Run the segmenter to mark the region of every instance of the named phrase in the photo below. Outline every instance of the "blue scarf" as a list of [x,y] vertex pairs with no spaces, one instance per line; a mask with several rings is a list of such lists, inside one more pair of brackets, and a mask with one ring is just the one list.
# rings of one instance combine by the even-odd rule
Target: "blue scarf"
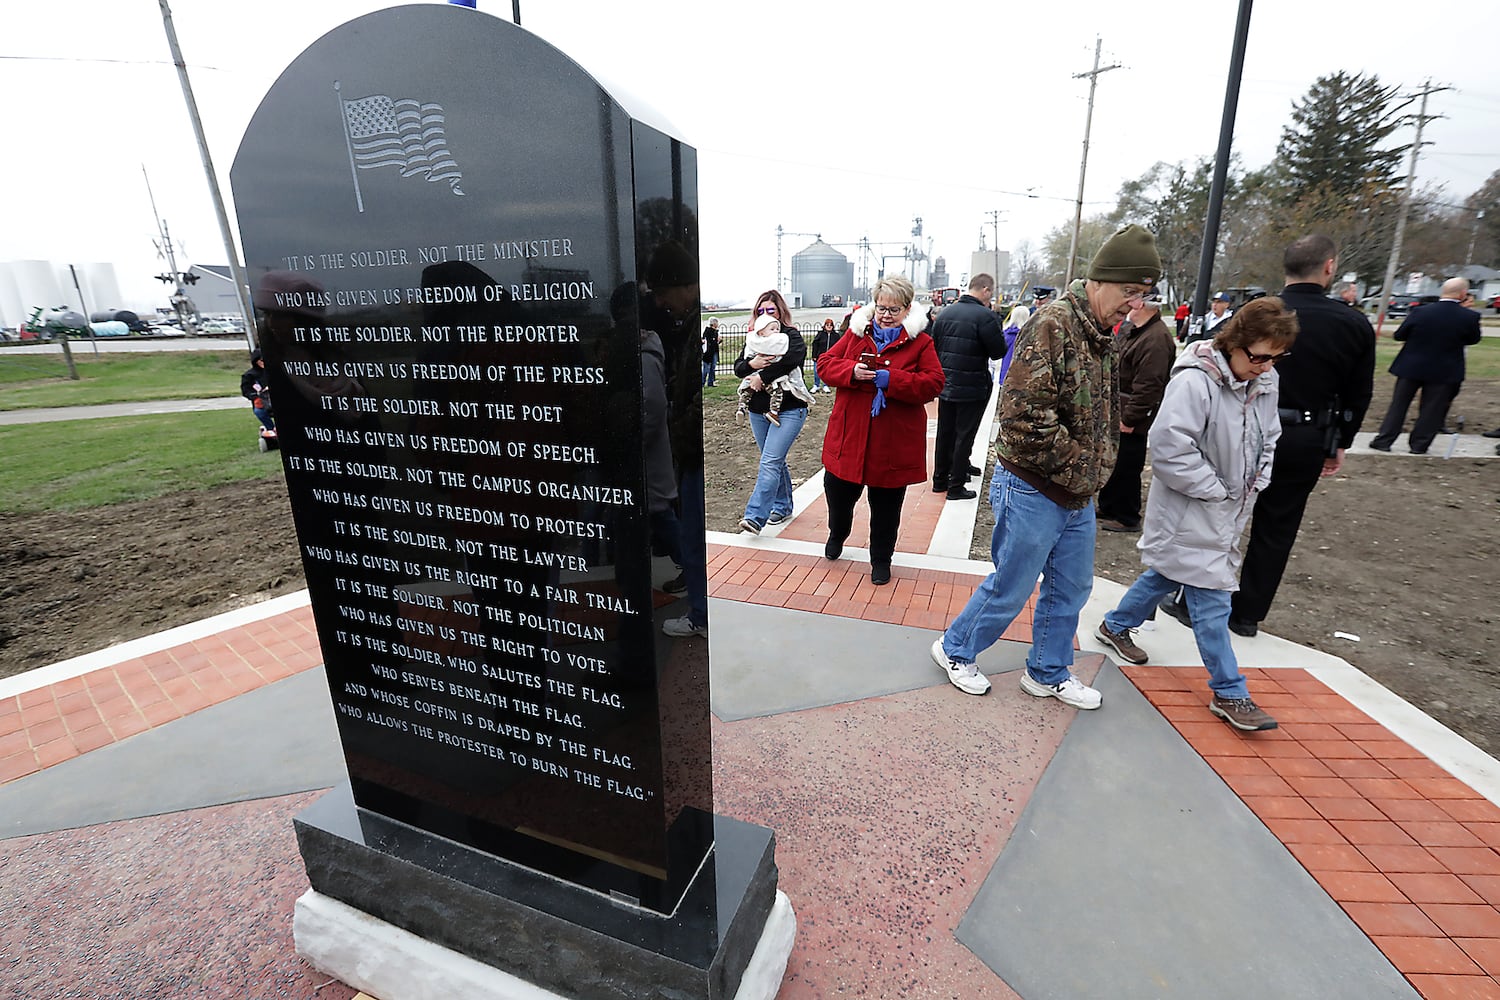
[[[877,348],[877,352],[882,351],[896,339],[903,329],[901,324],[891,328],[882,327],[872,318],[872,336]],[[872,418],[879,415],[883,410],[885,406],[884,382],[888,384],[889,372],[878,372],[874,399],[872,403],[871,414]],[[887,377],[883,380],[879,377],[882,373]]]

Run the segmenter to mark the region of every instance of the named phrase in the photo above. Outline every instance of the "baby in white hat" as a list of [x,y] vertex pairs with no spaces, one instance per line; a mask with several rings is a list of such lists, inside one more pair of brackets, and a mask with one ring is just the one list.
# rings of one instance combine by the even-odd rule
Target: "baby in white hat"
[[[760,356],[769,364],[780,361],[789,348],[789,339],[776,316],[767,314],[758,318],[752,331],[747,333],[744,356],[748,360]],[[791,391],[811,405],[812,399],[799,368],[763,385],[769,396],[769,407],[765,416],[774,425],[779,426],[779,415],[786,391]],[[749,402],[756,391],[751,382],[751,377],[741,380],[738,388],[739,404],[737,415],[742,422],[749,411]]]

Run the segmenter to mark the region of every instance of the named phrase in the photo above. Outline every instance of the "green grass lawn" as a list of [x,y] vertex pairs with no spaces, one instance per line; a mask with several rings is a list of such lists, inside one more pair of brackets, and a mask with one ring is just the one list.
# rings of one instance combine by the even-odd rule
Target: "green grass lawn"
[[69,379],[65,362],[60,355],[28,355],[0,352],[0,410],[172,399],[212,398],[239,394],[239,376],[249,367],[246,355],[237,351],[172,352],[93,355],[87,344],[73,344],[73,354],[79,380]]
[[[1479,343],[1467,349],[1465,377],[1471,379],[1500,377],[1500,338],[1484,337]],[[1390,339],[1389,332],[1377,341],[1376,378],[1387,372],[1390,364],[1403,345]]]
[[67,421],[0,428],[0,468],[5,468],[4,491],[0,493],[0,512],[26,514],[76,509],[143,499],[237,481],[267,478],[267,489],[283,490],[280,453],[258,451],[255,423],[247,410],[218,411]]

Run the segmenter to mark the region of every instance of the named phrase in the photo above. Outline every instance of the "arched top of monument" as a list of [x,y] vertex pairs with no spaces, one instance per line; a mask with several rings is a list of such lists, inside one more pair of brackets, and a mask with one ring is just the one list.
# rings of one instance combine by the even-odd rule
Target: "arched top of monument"
[[585,68],[563,50],[503,18],[461,5],[428,3],[390,7],[355,18],[331,30],[309,45],[279,76],[260,106],[286,82],[322,64],[345,80],[340,97],[351,103],[383,88],[358,82],[362,78],[399,77],[405,80],[427,78],[435,85],[468,76],[490,88],[508,70],[531,89],[546,90],[550,84],[578,88],[585,79],[630,117],[681,141],[682,133],[661,111],[623,85]]

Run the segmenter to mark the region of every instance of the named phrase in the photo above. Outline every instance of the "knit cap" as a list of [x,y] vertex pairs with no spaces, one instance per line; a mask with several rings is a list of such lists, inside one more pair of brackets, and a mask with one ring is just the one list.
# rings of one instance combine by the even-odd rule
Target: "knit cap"
[[1118,230],[1101,247],[1091,262],[1086,277],[1095,281],[1155,285],[1162,273],[1162,265],[1151,233],[1140,225],[1130,224]]

